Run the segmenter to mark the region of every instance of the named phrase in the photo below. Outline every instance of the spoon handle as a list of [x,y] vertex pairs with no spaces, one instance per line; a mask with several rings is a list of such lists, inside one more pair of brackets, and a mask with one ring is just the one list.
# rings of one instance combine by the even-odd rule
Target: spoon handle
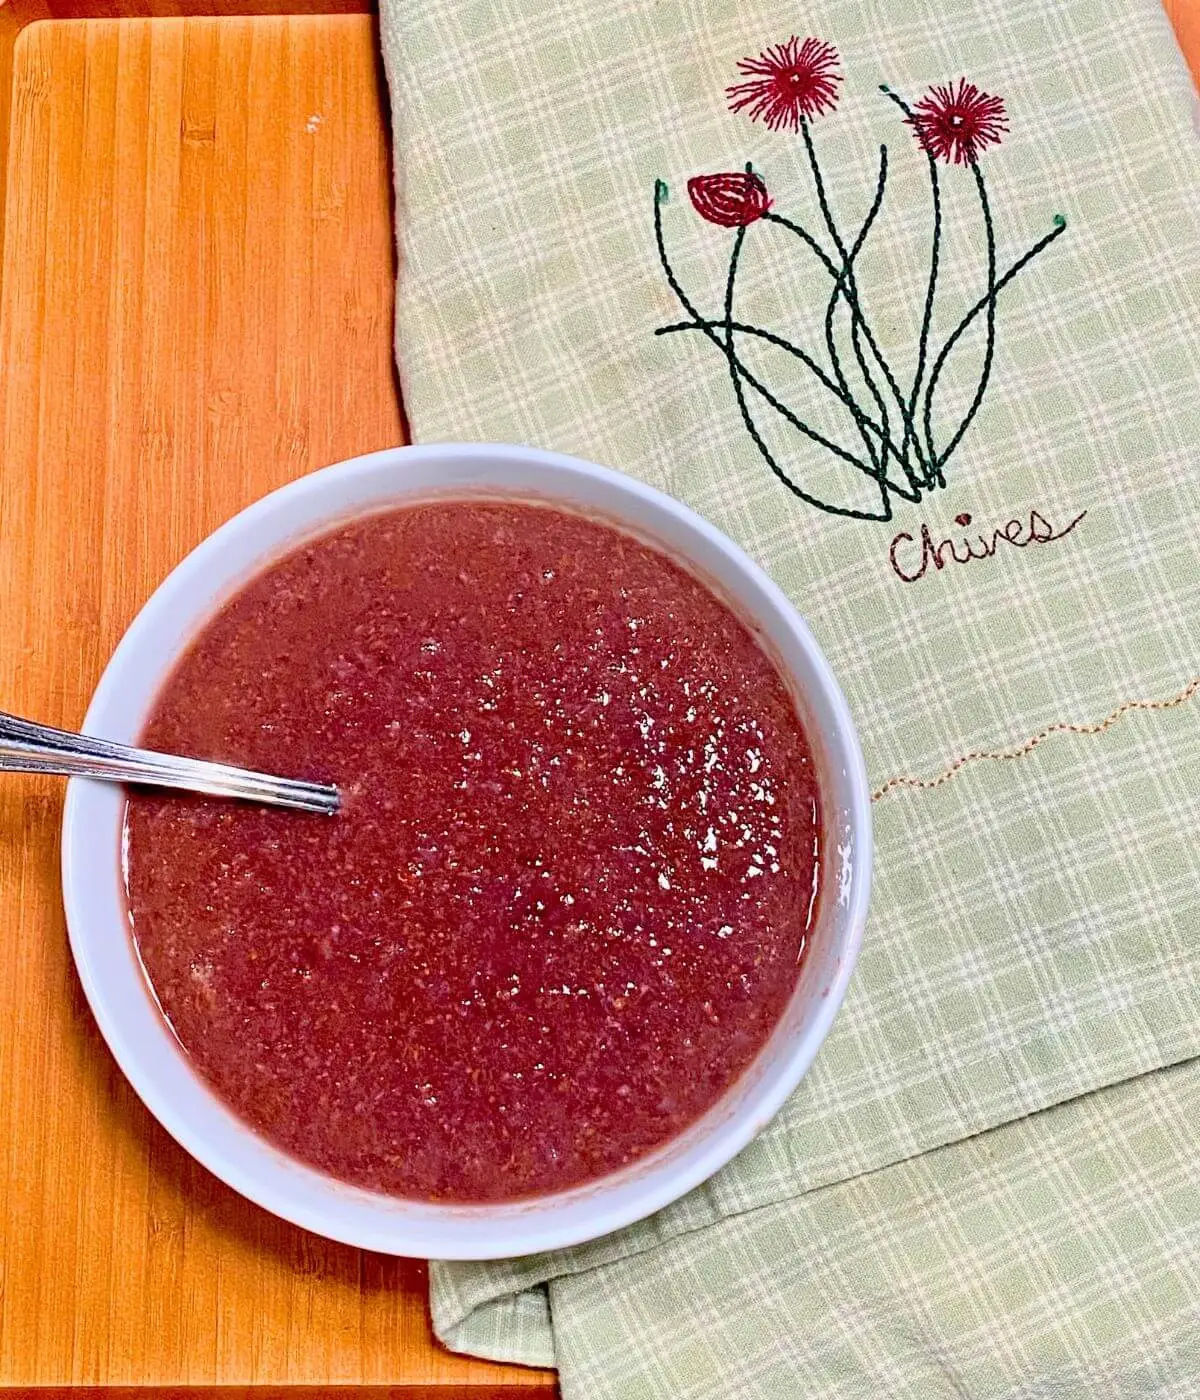
[[181,789],[326,814],[337,812],[340,801],[336,787],[262,774],[218,763],[156,753],[88,735],[77,734],[30,722],[0,711],[0,771],[57,774]]

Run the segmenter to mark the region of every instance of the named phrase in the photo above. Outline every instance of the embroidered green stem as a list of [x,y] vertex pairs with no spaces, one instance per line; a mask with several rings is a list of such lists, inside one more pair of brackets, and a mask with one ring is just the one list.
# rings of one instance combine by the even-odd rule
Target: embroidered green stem
[[[858,325],[899,408],[902,419],[907,417],[907,403],[861,309],[856,280],[852,268],[847,270],[846,294],[853,324]],[[848,253],[837,226],[827,194],[807,116],[801,116],[799,124],[822,217],[845,269],[848,259]],[[859,358],[860,368],[873,396],[878,400],[877,387],[864,357]]]
[[[807,425],[773,395],[738,359],[732,340],[734,323],[729,316],[724,340],[703,317],[686,294],[673,269],[666,250],[661,206],[668,190],[663,180],[656,180],[654,199],[654,227],[657,252],[667,282],[680,304],[695,324],[724,354],[729,364],[735,392],[743,422],[764,459],[778,478],[800,499],[829,514],[865,520],[888,520],[892,518],[890,505],[884,500],[884,513],[877,514],[829,504],[804,491],[777,464],[762,438],[749,411],[741,385],[743,378],[777,412],[803,434],[849,463],[878,484],[875,471]],[[735,252],[739,254],[744,228],[735,244]],[[732,260],[732,273],[736,274],[736,261]]]
[[[882,147],[881,166],[874,198],[859,233],[836,278],[826,310],[824,332],[827,351],[837,379],[848,399],[855,399],[841,365],[836,341],[835,320],[838,305],[843,296],[849,301],[849,283],[853,276],[853,266],[881,206],[886,184],[886,147]],[[860,423],[859,428],[869,455],[878,469],[881,483],[886,479],[888,450],[890,446],[890,425],[885,401],[866,372],[865,358],[857,328],[857,319],[851,314],[851,339],[855,356],[876,406],[882,428],[880,436],[880,451],[876,453],[871,439]]]
[[[994,356],[996,332],[996,253],[994,227],[983,174],[978,162],[972,162],[971,167],[975,180],[985,228],[988,267],[987,280],[987,338],[981,377],[970,407],[944,453],[936,460],[938,481],[941,486],[945,484],[943,469],[976,415],[982,402],[990,376]],[[932,401],[932,391],[927,399],[925,412],[926,430],[932,453],[933,443],[930,428]]]
[[[802,348],[782,337],[763,328],[735,320],[730,327],[737,336],[746,336],[761,340],[798,359],[807,366],[833,396],[845,402],[838,387]],[[725,322],[700,319],[680,322],[657,328],[654,335],[665,335],[700,331],[724,350],[724,345],[719,341],[714,328],[724,327]],[[889,477],[886,481],[887,489],[915,505],[921,498],[921,491]],[[861,420],[872,433],[881,435],[880,424],[866,414],[861,412]],[[860,412],[852,400],[847,406],[851,412]],[[873,480],[879,480],[876,472],[866,471]],[[752,376],[746,375],[753,387],[758,387]],[[769,395],[762,395],[775,407]],[[856,463],[860,470],[867,470],[860,464]],[[745,368],[739,356],[739,365]]]
[[[877,397],[877,402],[881,410],[882,427],[876,434],[882,446],[882,454],[877,450],[863,411],[854,396],[843,372],[831,330],[832,309],[826,319],[826,342],[830,360],[837,385],[837,396],[850,412],[863,444],[866,453],[880,481],[886,476],[886,446],[889,432],[885,407]],[[834,291],[831,306],[835,306],[845,275],[844,269],[840,272],[807,230],[789,220],[772,216],[769,211],[763,217],[785,227],[804,242],[818,257],[827,271],[834,279]],[[868,230],[877,213],[882,197],[882,184],[865,225]],[[749,163],[745,167],[748,175],[751,171]]]
[[[886,457],[890,442],[890,428],[887,424],[886,410],[878,394],[873,395],[882,408],[883,425],[871,418],[859,404],[844,375],[836,344],[827,344],[834,373],[838,379],[836,385],[818,370],[819,377],[848,410],[861,434],[864,427],[881,439],[883,446],[882,460],[872,445],[866,447],[872,462],[886,474]],[[795,235],[817,256],[825,270],[835,283],[834,297],[846,293],[838,291],[845,285],[844,269],[840,271],[809,232],[800,224],[773,212],[767,212],[762,219],[785,229]],[[879,212],[877,203],[872,209],[864,226],[863,238]],[[779,342],[782,348],[791,350],[811,365],[811,358],[786,342]],[[746,327],[747,333],[758,334],[769,340],[769,334]],[[862,363],[861,342],[856,344],[860,367]],[[877,199],[881,202],[882,188],[877,190]],[[893,482],[888,482],[892,489],[898,489]],[[889,449],[895,454],[894,445]],[[918,500],[918,496],[908,498]]]
[[[936,160],[930,152],[926,151],[932,203],[932,231],[929,274],[919,339],[917,364],[909,400],[909,413],[905,423],[905,434],[902,450],[907,453],[910,441],[920,450],[915,427],[917,406],[926,368],[929,342],[932,326],[940,260],[942,217],[939,174]],[[881,90],[902,112],[911,123],[913,113],[909,105],[885,84],[881,84]],[[931,444],[928,459],[924,466],[926,485],[933,485],[935,458]]]
[[[762,216],[764,221],[773,223],[793,233],[817,256],[825,270],[834,280],[833,294],[827,308],[825,328],[827,350],[837,383],[833,386],[822,373],[821,380],[844,404],[853,418],[881,481],[910,501],[920,501],[919,482],[892,441],[886,402],[867,373],[861,342],[860,318],[852,318],[852,337],[857,359],[883,423],[875,422],[859,404],[842,368],[841,360],[832,331],[833,315],[839,299],[844,296],[850,301],[846,265],[840,271],[812,235],[802,226],[783,216],[769,212]],[[886,187],[887,161],[886,147],[881,145],[881,167],[874,200],[854,245],[846,256],[851,269],[880,210]],[[898,460],[910,485],[908,491],[888,475],[888,453]],[[880,440],[878,452],[866,432],[874,433]],[[807,363],[812,363],[803,352],[793,349]],[[747,327],[747,333],[770,336]],[[784,341],[782,348],[792,348]]]
[[[842,391],[817,362],[800,347],[785,339],[761,328],[734,321],[731,326],[734,332],[758,338],[783,350],[801,361],[827,390],[844,405],[855,419],[878,437],[885,437],[885,429],[862,411],[852,395]],[[658,328],[654,334],[661,335],[689,331],[699,331],[728,355],[728,350],[716,333],[717,322],[703,317],[682,292],[668,261],[663,261],[663,267],[673,291],[691,317],[689,321]],[[741,374],[771,406],[801,431],[813,436],[812,432],[786,409],[747,369],[735,352]],[[768,214],[763,217],[783,225],[800,238],[814,251],[831,276],[838,278],[838,270],[809,233],[792,221]],[[913,503],[919,502],[920,494],[885,476],[885,487]],[[660,180],[656,185],[656,230],[661,236],[661,203],[665,196],[665,185]],[[848,454],[842,454],[858,469],[879,483],[879,469],[872,470]],[[660,262],[665,258],[665,235],[659,239]],[[817,440],[828,446],[826,440],[818,436]]]
[[[1054,217],[1054,227],[1022,255],[989,289],[988,293],[973,305],[957,326],[942,348],[934,364],[927,391],[927,403],[931,400],[950,352],[981,311],[995,303],[1001,291],[1037,256],[1054,241],[1064,233],[1067,226],[1065,218],[1057,213]],[[943,466],[945,461],[945,453],[942,459]]]
[[[784,338],[763,328],[735,320],[731,328],[738,334],[762,340],[801,361],[827,390],[853,413],[857,413],[867,428],[878,437],[882,431],[878,422],[858,410],[852,400],[848,402],[838,386],[812,357],[800,347]],[[724,326],[724,322],[701,319],[678,322],[656,328],[654,334],[658,336],[699,331],[713,341],[715,327]]]
[[[746,230],[744,226],[738,229],[731,254],[724,303],[725,350],[733,388],[744,424],[764,459],[777,477],[798,497],[828,512],[860,519],[889,520],[893,516],[886,492],[880,485],[882,514],[867,513],[829,505],[816,499],[798,487],[776,462],[760,433],[747,405],[741,381],[744,376],[753,383],[738,359],[734,342],[733,302],[737,271]],[[768,400],[791,422],[812,437],[818,436],[787,410],[768,396]]]
[[[886,144],[880,146],[880,168],[874,200],[857,238],[849,253],[845,267],[839,277],[827,309],[825,330],[827,343],[832,358],[836,356],[836,348],[833,336],[833,320],[838,298],[845,291],[848,278],[853,275],[853,269],[883,203],[888,170],[888,156]],[[920,500],[920,481],[910,466],[907,451],[898,450],[891,438],[890,423],[886,402],[873,383],[868,379],[868,387],[874,398],[883,428],[881,451],[882,476],[886,479],[889,453],[895,457],[911,488],[918,493],[912,499]],[[859,336],[860,319],[852,318],[852,339],[859,364],[864,364]],[[906,426],[906,438],[910,432]]]
[[783,227],[799,238],[814,254],[820,261],[830,277],[836,279],[839,274],[837,265],[831,260],[817,241],[803,226],[788,218],[770,210],[762,215],[762,220]]

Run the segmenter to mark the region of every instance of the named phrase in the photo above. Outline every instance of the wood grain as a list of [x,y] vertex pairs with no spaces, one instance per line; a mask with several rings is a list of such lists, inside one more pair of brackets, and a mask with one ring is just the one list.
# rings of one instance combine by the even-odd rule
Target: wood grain
[[[52,22],[26,27],[16,39],[0,321],[0,707],[74,727],[116,639],[166,571],[218,523],[266,490],[325,463],[402,440],[391,350],[393,262],[387,155],[372,22],[366,16],[329,18]],[[422,1264],[367,1255],[310,1237],[250,1206],[190,1161],[134,1099],[98,1037],[71,970],[58,892],[59,782],[0,777],[0,1385],[482,1383],[549,1389],[545,1375],[465,1361],[437,1349],[429,1337]]]

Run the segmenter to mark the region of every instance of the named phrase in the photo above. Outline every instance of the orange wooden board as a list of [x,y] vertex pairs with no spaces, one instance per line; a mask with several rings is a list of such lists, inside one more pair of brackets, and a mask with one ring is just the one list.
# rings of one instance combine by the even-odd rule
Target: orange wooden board
[[[0,708],[75,727],[107,657],[135,612],[170,567],[217,524],[268,489],[326,463],[403,440],[390,344],[394,269],[385,124],[372,21],[367,17],[44,22],[24,29],[16,42],[0,311]],[[128,1089],[96,1033],[71,969],[58,890],[59,781],[0,777],[0,1384],[497,1383],[548,1388],[545,1375],[466,1361],[436,1348],[429,1334],[422,1267],[322,1242],[253,1208],[196,1166],[158,1127]]]

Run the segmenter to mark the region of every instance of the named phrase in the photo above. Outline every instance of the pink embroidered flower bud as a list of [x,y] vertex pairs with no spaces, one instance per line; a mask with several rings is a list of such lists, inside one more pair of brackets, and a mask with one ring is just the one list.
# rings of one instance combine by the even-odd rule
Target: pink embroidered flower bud
[[696,211],[707,221],[724,227],[745,227],[763,217],[768,211],[771,204],[765,184],[757,174],[748,171],[738,172],[725,172],[696,176],[689,179],[687,187],[689,196]]

